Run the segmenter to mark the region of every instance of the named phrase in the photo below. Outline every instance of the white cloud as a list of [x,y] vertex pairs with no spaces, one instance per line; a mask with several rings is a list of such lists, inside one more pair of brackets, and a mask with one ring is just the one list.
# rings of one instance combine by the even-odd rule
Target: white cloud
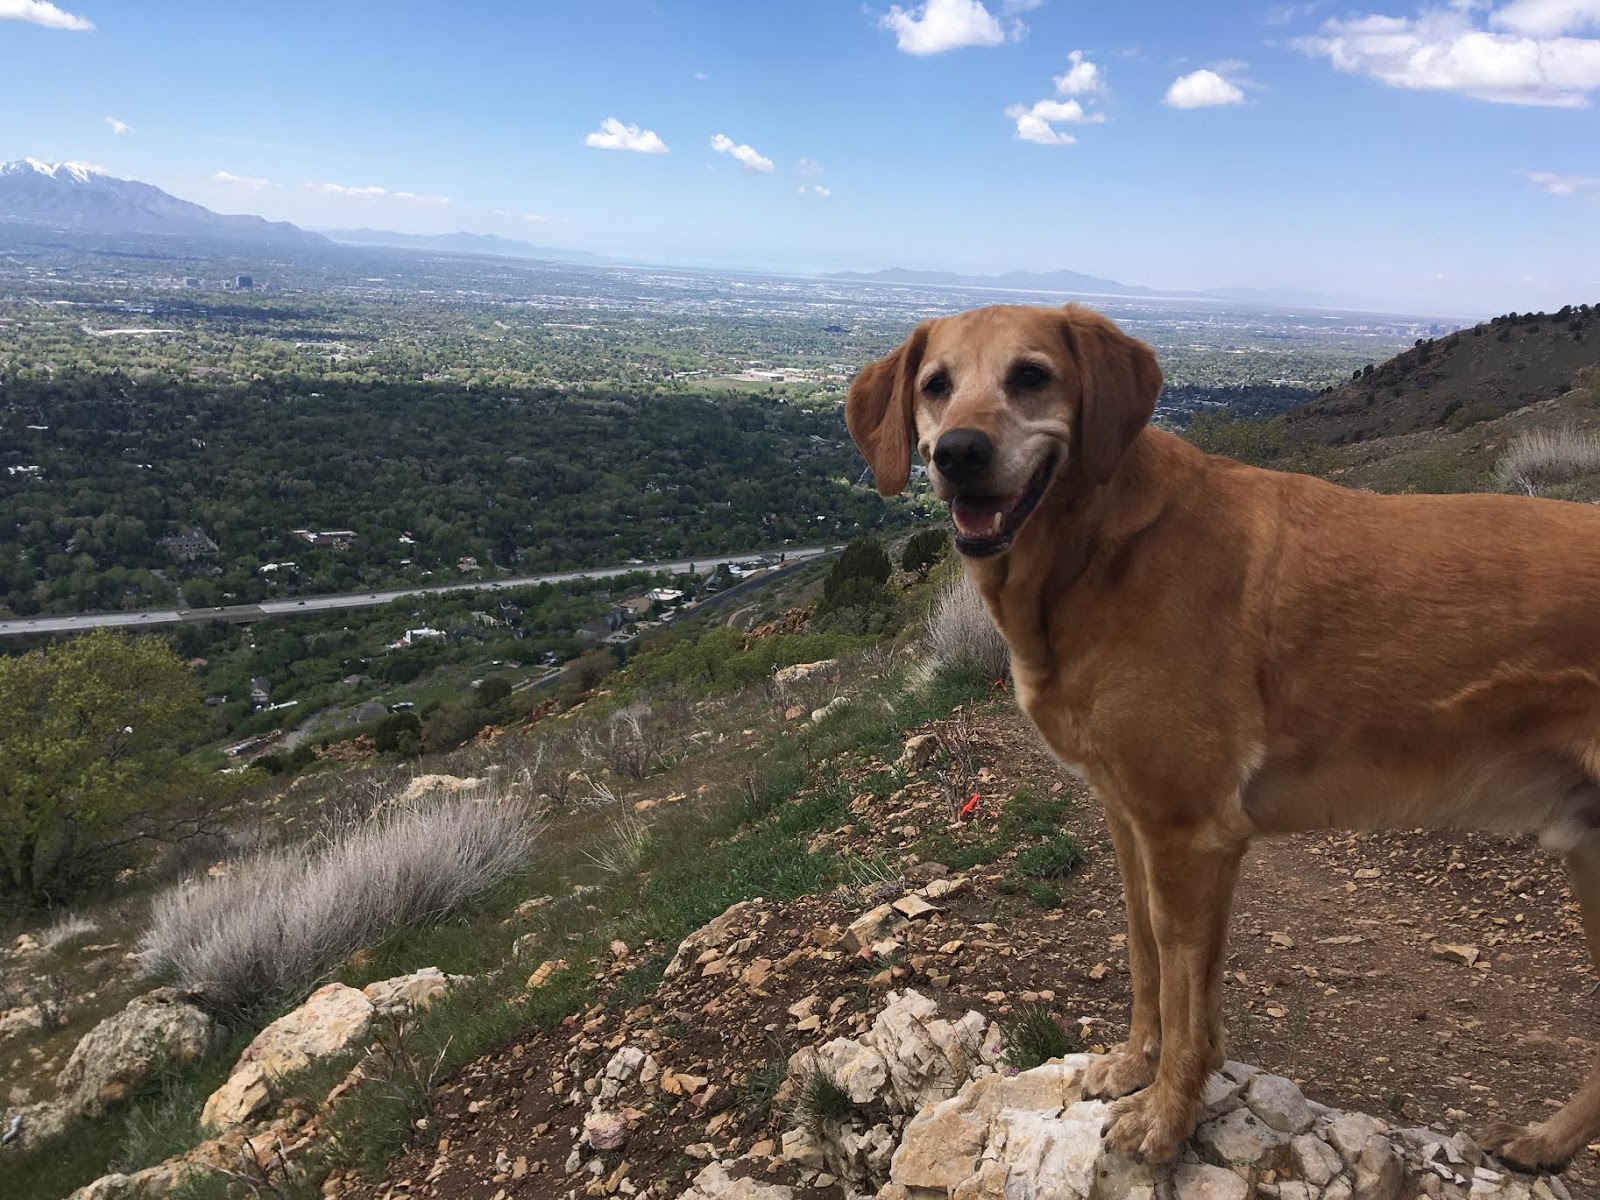
[[[965,47],[1000,46],[1006,39],[1006,31],[980,0],[925,0],[919,7],[908,10],[894,4],[880,22],[881,26],[895,33],[897,49],[912,55],[930,55]],[[1013,25],[1013,37],[1025,32],[1019,21]]]
[[387,195],[386,189],[380,186],[351,186],[334,183],[308,183],[303,186],[308,189],[321,192],[325,194],[358,199],[371,199]]
[[1513,0],[1490,13],[1487,23],[1495,32],[1479,23],[1476,4],[1461,4],[1449,10],[1425,8],[1417,17],[1357,16],[1327,21],[1317,35],[1299,39],[1295,47],[1314,57],[1327,58],[1337,70],[1368,75],[1390,86],[1410,89],[1449,91],[1496,103],[1565,107],[1588,107],[1590,93],[1600,88],[1600,38],[1570,36],[1600,19],[1600,4],[1593,0]]
[[830,189],[825,186],[819,184],[813,185],[805,185],[803,184],[799,186],[798,190],[801,195],[811,194],[824,199],[831,197],[832,193]]
[[1074,50],[1069,53],[1069,69],[1062,75],[1055,77],[1055,85],[1059,94],[1072,96],[1097,94],[1105,92],[1105,79],[1100,69],[1094,62],[1087,60],[1082,51]]
[[106,116],[104,120],[114,133],[119,136],[125,135],[131,132],[131,127],[124,122],[112,116]]
[[1238,87],[1213,70],[1201,69],[1179,78],[1169,87],[1163,102],[1172,107],[1184,109],[1232,105],[1242,103],[1245,95]]
[[96,27],[87,19],[64,11],[46,0],[0,0],[0,20],[15,20],[28,22],[51,28],[76,31],[89,31]]
[[218,170],[213,177],[215,181],[253,190],[260,190],[273,185],[267,178],[240,176],[225,170]]
[[1494,12],[1489,20],[1492,25],[1534,38],[1547,38],[1579,31],[1591,26],[1600,26],[1600,0],[1513,0]]
[[534,223],[544,223],[549,222],[554,219],[547,215],[529,212],[521,214],[522,220]]
[[698,81],[708,81],[710,77],[707,73],[697,71],[693,73],[693,78]]
[[771,173],[775,168],[772,160],[762,155],[748,144],[735,143],[732,139],[721,133],[716,133],[710,140],[711,147],[719,153],[728,154],[736,160],[748,171],[756,173]]
[[797,163],[797,172],[803,176],[815,176],[823,174],[824,170],[820,163],[812,159],[803,157]]
[[[334,183],[308,183],[303,185],[307,189],[338,197],[365,200],[387,197],[394,200],[430,206],[441,206],[450,204],[450,198],[443,196],[417,194],[410,191],[391,191],[378,185],[357,186]],[[227,182],[248,182],[229,176]],[[267,181],[247,181],[254,184],[265,184]],[[218,178],[222,178],[227,173],[219,173]]]
[[1566,198],[1576,197],[1600,200],[1600,177],[1575,175],[1544,171],[1521,171],[1520,174],[1549,195]]
[[1062,146],[1076,144],[1077,138],[1054,127],[1058,124],[1101,124],[1106,119],[1103,113],[1086,111],[1077,99],[1062,101],[1045,99],[1028,106],[1016,104],[1005,109],[1006,116],[1016,123],[1016,138],[1042,145]]
[[653,154],[666,154],[670,149],[654,131],[641,129],[638,125],[625,125],[617,118],[609,116],[602,121],[599,129],[585,136],[585,144],[595,148]]

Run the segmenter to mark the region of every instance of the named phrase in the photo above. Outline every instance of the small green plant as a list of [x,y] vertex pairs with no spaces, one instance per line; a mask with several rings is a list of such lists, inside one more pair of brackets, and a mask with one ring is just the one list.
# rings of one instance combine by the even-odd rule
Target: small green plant
[[1019,853],[1014,861],[1013,871],[1026,878],[1044,880],[1063,879],[1073,874],[1083,866],[1088,856],[1084,847],[1071,833],[1061,832],[1040,843],[1027,847]]
[[797,1078],[793,1104],[796,1117],[805,1128],[814,1131],[826,1125],[844,1120],[853,1111],[853,1102],[849,1093],[841,1084],[819,1066],[814,1065]]
[[779,1091],[787,1077],[787,1065],[781,1057],[772,1059],[746,1073],[740,1085],[745,1111],[763,1121],[771,1112]]
[[1075,1049],[1075,1042],[1047,1009],[1037,1006],[1019,1007],[1000,1025],[1005,1061],[1011,1067],[1023,1072],[1070,1053]]
[[1036,880],[1007,877],[996,884],[995,888],[1002,895],[1025,895],[1034,906],[1043,909],[1053,909],[1061,906],[1064,899],[1058,890]]

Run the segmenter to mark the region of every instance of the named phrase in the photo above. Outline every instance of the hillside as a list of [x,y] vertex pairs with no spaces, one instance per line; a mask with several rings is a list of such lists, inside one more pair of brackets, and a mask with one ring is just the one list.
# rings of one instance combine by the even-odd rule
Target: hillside
[[31,158],[0,164],[0,222],[17,222],[95,234],[149,234],[193,238],[199,237],[303,247],[328,245],[327,239],[286,222],[273,222],[254,215],[223,215],[174,196],[150,184],[116,177],[81,163],[50,164]]
[[[950,1194],[878,1187],[908,1178],[916,1110],[1005,1067],[1024,1069],[1075,1048],[1095,1053],[1124,1033],[1130,997],[1121,892],[1099,804],[1043,752],[1006,691],[970,671],[927,675],[922,645],[889,654],[839,641],[833,657],[736,690],[714,680],[747,655],[815,655],[818,643],[788,620],[742,639],[720,629],[720,666],[706,641],[642,658],[578,708],[433,759],[414,781],[381,762],[320,768],[258,800],[261,826],[288,841],[362,789],[465,794],[467,807],[544,792],[549,818],[528,868],[443,921],[406,929],[330,968],[312,999],[239,1051],[275,1006],[213,1042],[206,1056],[52,1141],[35,1121],[66,1085],[50,1083],[91,1021],[81,991],[68,993],[64,1027],[15,1033],[6,1055],[27,1065],[22,1147],[0,1152],[0,1192],[52,1198],[108,1169],[140,1173],[149,1191],[118,1179],[78,1198],[160,1194],[181,1155],[257,1186],[184,1190],[181,1196],[424,1196],[516,1200],[592,1195],[810,1200]],[[1586,951],[1557,867],[1523,846],[1476,837],[1323,835],[1264,844],[1249,864],[1224,986],[1234,1056],[1285,1077],[1269,1120],[1351,1148],[1352,1167],[1267,1131],[1241,1143],[1246,1114],[1201,1131],[1187,1169],[1225,1190],[1170,1189],[1178,1200],[1245,1196],[1238,1180],[1301,1179],[1319,1164],[1361,1186],[1355,1150],[1426,1173],[1406,1146],[1555,1101],[1580,1079],[1588,1030]],[[140,985],[111,925],[21,939],[0,961],[19,983],[94,966],[114,1008]],[[1526,1200],[1465,1136],[1457,1138],[1477,1200]],[[258,1055],[287,1059],[302,1044],[319,1062],[301,1076],[263,1081]],[[1594,1195],[1596,1159],[1586,1152],[1566,1178],[1535,1196]],[[193,1117],[207,1098],[244,1124],[203,1142]],[[210,889],[249,867],[234,850],[208,870]],[[1127,1175],[1093,1194],[1111,1200],[1153,1194]],[[890,589],[914,609],[933,591],[897,578]],[[1379,1112],[1387,1128],[1306,1104]],[[164,1007],[197,1021],[191,999],[163,994]],[[1448,1173],[1428,1195],[1466,1197]],[[724,1188],[719,1170],[772,1190]],[[1471,963],[1441,958],[1440,945],[1473,955]]]
[[1369,365],[1345,385],[1280,418],[1289,439],[1298,444],[1341,445],[1441,428],[1455,429],[1507,414],[1571,390],[1580,374],[1600,363],[1600,307],[1585,304],[1550,314],[1512,314],[1436,339],[1419,341],[1415,347],[1380,365]]

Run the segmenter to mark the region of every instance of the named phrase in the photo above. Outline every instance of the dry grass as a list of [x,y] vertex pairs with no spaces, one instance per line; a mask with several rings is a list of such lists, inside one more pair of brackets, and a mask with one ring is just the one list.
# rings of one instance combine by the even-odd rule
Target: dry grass
[[1518,435],[1511,442],[1496,467],[1496,479],[1502,490],[1538,495],[1548,488],[1600,470],[1600,437],[1589,431],[1567,426],[1551,429],[1533,429]]
[[930,675],[945,671],[978,676],[990,680],[1005,678],[1009,672],[1009,654],[1005,641],[994,625],[966,571],[960,571],[929,613],[927,636],[924,643],[925,666]]
[[71,939],[78,939],[96,932],[100,926],[96,921],[80,915],[64,914],[39,934],[39,939],[42,949],[52,952]]
[[492,797],[462,795],[405,806],[386,804],[314,846],[275,850],[238,864],[224,876],[176,887],[158,898],[140,948],[147,971],[172,974],[187,986],[205,984],[208,996],[226,1012],[258,1009],[300,992],[350,955],[402,927],[435,919],[526,866],[537,826],[527,805]]

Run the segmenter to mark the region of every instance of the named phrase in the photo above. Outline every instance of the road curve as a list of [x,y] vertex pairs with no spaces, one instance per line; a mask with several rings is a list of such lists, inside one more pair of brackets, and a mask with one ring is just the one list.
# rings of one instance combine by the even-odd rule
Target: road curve
[[[252,605],[235,605],[201,609],[159,609],[124,612],[76,614],[0,620],[0,638],[31,635],[81,632],[96,628],[144,629],[184,623],[216,621],[247,622],[274,617],[380,606],[408,596],[469,591],[499,591],[581,579],[602,579],[639,571],[686,573],[692,566],[698,574],[707,574],[718,566],[774,553],[770,548],[729,555],[575,570],[544,575],[267,601]],[[790,563],[828,554],[831,547],[790,548],[782,551]]]

